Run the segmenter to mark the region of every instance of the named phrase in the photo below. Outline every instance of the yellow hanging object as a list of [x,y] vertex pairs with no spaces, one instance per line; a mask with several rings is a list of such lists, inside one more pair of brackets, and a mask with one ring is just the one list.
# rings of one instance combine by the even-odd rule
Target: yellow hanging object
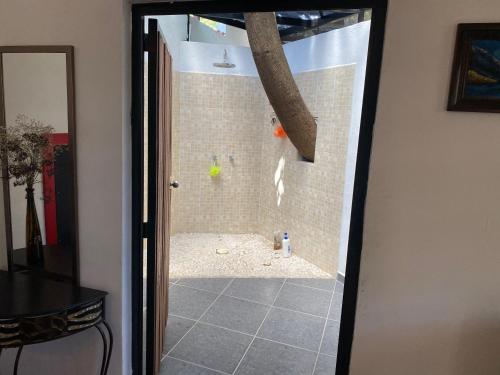
[[221,170],[222,169],[218,166],[214,164],[215,165],[212,165],[209,171],[209,175],[212,177],[215,177],[219,175]]

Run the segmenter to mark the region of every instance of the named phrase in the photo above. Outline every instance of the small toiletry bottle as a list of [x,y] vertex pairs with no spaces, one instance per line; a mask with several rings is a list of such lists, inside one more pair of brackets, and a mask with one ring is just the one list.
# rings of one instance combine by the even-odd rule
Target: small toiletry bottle
[[292,252],[290,241],[287,232],[285,232],[284,235],[282,242],[282,247],[283,257],[286,258],[290,257]]
[[282,245],[282,237],[280,231],[274,231],[273,237],[274,239],[274,250],[278,250],[281,249]]

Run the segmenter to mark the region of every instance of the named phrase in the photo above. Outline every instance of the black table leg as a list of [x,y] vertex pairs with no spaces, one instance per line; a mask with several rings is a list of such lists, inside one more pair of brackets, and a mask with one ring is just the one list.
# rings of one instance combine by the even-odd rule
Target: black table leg
[[104,320],[103,319],[102,323],[105,327],[108,333],[109,339],[109,346],[108,357],[107,357],[105,369],[104,374],[105,375],[107,374],[109,366],[113,348],[113,336],[111,328],[108,323]]
[[20,358],[23,347],[24,346],[20,346],[18,349],[16,356],[14,368],[14,375],[17,375],[18,371],[19,360]]
[[103,354],[101,366],[100,375],[105,375],[106,364],[108,356],[108,347],[107,338],[101,327],[99,325],[95,325],[95,327],[99,332],[101,336],[103,343]]
[[[101,367],[100,375],[107,375],[113,348],[113,341],[114,343],[112,331],[108,323],[103,319],[98,325],[95,326],[99,332],[103,341],[103,355]],[[107,332],[107,337],[102,327],[99,324],[102,324]],[[108,341],[109,338],[109,343]]]

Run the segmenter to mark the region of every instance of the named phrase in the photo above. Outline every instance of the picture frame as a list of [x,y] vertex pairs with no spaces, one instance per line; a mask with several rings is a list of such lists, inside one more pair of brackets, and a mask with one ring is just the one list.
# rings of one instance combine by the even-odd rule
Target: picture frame
[[458,25],[449,96],[447,110],[452,111],[483,112],[500,113],[500,23],[463,23]]

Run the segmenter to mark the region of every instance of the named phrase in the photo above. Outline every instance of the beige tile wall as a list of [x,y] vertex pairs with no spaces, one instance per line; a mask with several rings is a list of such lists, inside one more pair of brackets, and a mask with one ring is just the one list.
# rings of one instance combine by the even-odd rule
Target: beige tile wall
[[[297,85],[313,115],[318,117],[318,131],[315,163],[300,161],[297,152],[288,139],[274,138],[270,119],[273,113],[258,78],[252,77],[191,73],[175,73],[173,89],[173,171],[182,186],[173,193],[173,232],[260,233],[271,240],[274,229],[288,230],[295,253],[331,273],[337,272],[339,238],[341,223],[345,165],[351,113],[352,91],[354,76],[354,65],[296,74]],[[283,175],[284,191],[280,207],[277,206],[277,196],[274,175],[281,156],[285,161]],[[217,158],[222,169],[219,178],[211,178],[208,173],[214,154]],[[229,160],[229,154],[235,158],[233,164]]]
[[[178,73],[178,88],[179,108],[178,121],[174,115],[174,143],[174,176],[181,182],[181,188],[175,191],[173,199],[173,233],[183,232],[251,233],[256,231],[257,223],[260,171],[261,121],[262,117],[263,97],[258,78],[238,76],[192,73]],[[208,176],[214,155],[222,169],[220,175],[215,178]],[[229,160],[230,155],[234,158],[233,163]]]
[[[351,112],[352,93],[355,68],[351,65],[304,73],[296,75],[296,81],[308,107],[317,120],[318,127],[315,159],[314,163],[301,161],[295,148],[288,139],[280,139],[273,137],[271,127],[266,124],[263,128],[261,163],[261,170],[258,232],[271,240],[274,229],[289,232],[292,247],[294,252],[314,264],[331,273],[337,273],[338,254],[343,200],[344,179]],[[286,162],[282,175],[284,190],[280,206],[277,206],[277,189],[274,182],[274,175],[282,156]],[[265,111],[268,117],[272,110],[267,104]]]

